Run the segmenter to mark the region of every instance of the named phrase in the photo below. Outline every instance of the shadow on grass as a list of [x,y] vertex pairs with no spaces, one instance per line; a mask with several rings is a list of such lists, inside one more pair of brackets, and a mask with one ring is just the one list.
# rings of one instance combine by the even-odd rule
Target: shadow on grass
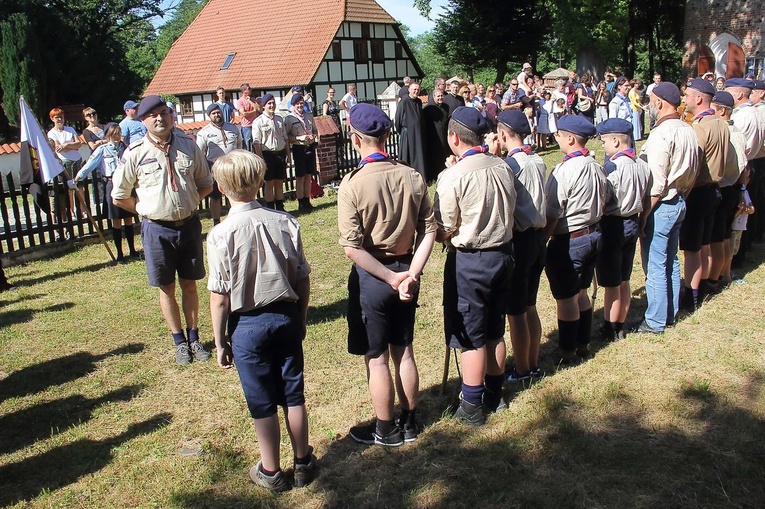
[[114,266],[114,262],[110,260],[109,261],[85,266],[69,271],[54,272],[54,273],[45,275],[37,278],[23,279],[14,281],[14,285],[21,287],[28,287],[36,284],[86,272],[95,272],[101,269]]
[[35,314],[46,312],[55,312],[73,308],[76,305],[72,302],[64,302],[40,309],[30,309],[28,308],[11,311],[5,311],[0,313],[0,323],[4,326],[9,326],[15,324],[25,323],[31,320]]
[[78,395],[40,404],[0,417],[0,429],[5,430],[0,436],[0,454],[8,454],[21,449],[37,441],[50,437],[78,424],[88,421],[99,407],[107,403],[120,401],[124,402],[132,399],[143,389],[143,385],[125,386],[100,397],[91,399]]
[[330,443],[319,456],[320,474],[309,489],[278,497],[255,488],[226,491],[231,478],[245,477],[248,464],[231,464],[231,470],[203,491],[183,490],[173,497],[174,507],[189,508],[297,507],[320,494],[323,508],[441,507],[474,509],[478,507],[551,507],[560,508],[623,507],[735,507],[756,508],[765,506],[765,484],[761,482],[765,464],[765,421],[751,410],[765,393],[761,374],[750,375],[744,393],[748,400],[736,407],[724,394],[716,394],[708,381],[691,378],[667,397],[667,412],[684,422],[679,426],[649,421],[641,404],[616,387],[601,396],[606,410],[593,419],[589,408],[569,396],[567,391],[539,390],[533,415],[514,428],[504,424],[505,414],[493,416],[485,428],[473,429],[449,419],[442,420],[437,410],[444,402],[434,386],[423,393],[424,421],[432,423],[416,442],[399,448],[366,447],[356,443],[347,435]]
[[105,467],[111,460],[113,449],[135,438],[149,434],[168,424],[172,418],[172,414],[164,413],[155,416],[148,420],[131,425],[126,431],[113,437],[101,440],[82,439],[72,443],[60,446],[42,454],[0,467],[0,505],[5,506],[35,497],[44,492],[54,490],[73,483],[82,477],[95,473]]
[[[43,294],[23,295],[19,292],[12,292],[10,293],[3,293],[3,297],[8,297],[8,299],[4,299],[0,300],[0,309],[10,305],[26,301],[34,300],[43,297]],[[0,323],[6,326],[6,322],[0,317]]]
[[99,355],[94,355],[88,352],[79,352],[33,365],[14,372],[0,381],[0,402],[10,398],[24,396],[44,390],[51,386],[63,384],[84,376],[96,369],[96,363],[112,356],[140,353],[144,348],[143,343],[132,343]]
[[312,325],[325,322],[332,321],[345,316],[347,311],[347,298],[344,298],[335,302],[315,307],[309,305],[308,316],[308,325]]

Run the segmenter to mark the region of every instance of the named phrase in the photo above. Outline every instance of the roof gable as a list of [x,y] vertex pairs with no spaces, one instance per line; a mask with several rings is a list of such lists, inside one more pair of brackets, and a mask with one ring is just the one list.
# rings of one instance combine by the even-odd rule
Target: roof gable
[[[173,45],[146,90],[144,94],[185,94],[211,91],[221,86],[229,90],[238,89],[242,83],[248,83],[257,88],[282,88],[310,82],[342,22],[347,21],[397,23],[375,0],[316,0],[312,2],[310,14],[298,22],[289,21],[283,2],[275,0],[260,0],[256,3],[248,3],[241,0],[209,0],[196,18]],[[229,53],[236,53],[228,70],[220,70]]]

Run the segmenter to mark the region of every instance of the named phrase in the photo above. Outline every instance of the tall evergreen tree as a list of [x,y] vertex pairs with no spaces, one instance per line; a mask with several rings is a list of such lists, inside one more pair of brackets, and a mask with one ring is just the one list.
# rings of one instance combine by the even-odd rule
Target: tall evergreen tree
[[0,22],[0,83],[5,111],[9,121],[14,125],[18,125],[19,119],[19,96],[23,95],[27,103],[38,117],[43,117],[45,107],[44,96],[46,72],[42,62],[37,38],[25,13],[11,14],[6,20]]

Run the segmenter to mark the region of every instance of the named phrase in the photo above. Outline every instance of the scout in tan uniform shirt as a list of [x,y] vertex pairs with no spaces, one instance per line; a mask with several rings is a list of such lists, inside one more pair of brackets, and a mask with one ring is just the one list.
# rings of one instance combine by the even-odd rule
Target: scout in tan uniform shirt
[[592,320],[592,302],[586,292],[593,279],[596,260],[601,246],[601,237],[598,225],[606,202],[608,190],[605,172],[589,153],[585,146],[587,139],[595,134],[595,127],[586,119],[577,115],[566,115],[559,121],[556,135],[559,146],[565,155],[562,162],[553,170],[546,183],[547,213],[546,236],[553,235],[548,245],[546,270],[552,294],[556,300],[559,331],[559,348],[562,360],[568,362],[588,355]]
[[508,322],[515,365],[505,369],[509,382],[522,382],[542,375],[539,366],[539,348],[542,330],[536,303],[540,280],[544,267],[546,249],[543,229],[546,223],[546,199],[544,193],[544,184],[548,169],[540,156],[532,151],[530,146],[523,143],[523,139],[531,133],[531,128],[524,113],[519,110],[505,110],[498,115],[497,139],[507,152],[506,161],[515,178],[516,201],[512,242],[513,246],[514,267],[511,279],[508,309]]
[[[132,144],[125,156],[125,164],[118,167],[113,176],[114,187],[112,195],[115,205],[143,216],[142,235],[149,284],[160,289],[160,306],[163,316],[171,331],[176,347],[176,362],[183,365],[190,363],[192,353],[196,360],[208,360],[210,354],[203,349],[198,337],[198,298],[196,280],[202,279],[205,273],[201,241],[201,223],[196,212],[199,203],[212,189],[213,179],[203,155],[192,139],[186,136],[176,136],[172,130],[172,118],[164,101],[158,96],[148,96],[142,100],[138,114],[148,131],[147,136]],[[175,281],[176,271],[181,289],[187,336],[183,332],[179,307],[175,295]],[[134,188],[138,198],[130,195]]]
[[510,280],[513,267],[512,244],[516,194],[513,173],[504,161],[488,152],[488,146],[482,145],[484,138],[491,130],[487,120],[476,109],[462,106],[455,109],[449,122],[447,141],[454,155],[447,162],[450,166],[439,174],[434,205],[438,231],[437,240],[445,242],[449,250],[444,269],[444,321],[447,347],[462,349],[460,356],[463,368],[461,400],[454,416],[469,425],[480,426],[486,422],[484,407],[491,413],[501,405],[501,391],[505,377],[506,344],[504,340],[505,318],[509,300]]
[[276,106],[275,99],[272,94],[266,93],[262,99],[264,112],[254,121],[252,131],[254,151],[263,158],[267,166],[267,170],[264,178],[265,182],[264,195],[267,207],[278,210],[284,211],[283,183],[287,176],[286,172],[288,156],[288,150],[287,135],[284,120],[279,116],[275,114]]
[[604,167],[607,174],[611,197],[606,204],[600,224],[603,248],[599,255],[597,263],[597,273],[598,283],[604,287],[604,318],[602,330],[604,339],[611,341],[626,338],[624,326],[631,302],[630,282],[640,225],[639,218],[650,181],[650,169],[644,161],[636,157],[636,151],[630,147],[633,125],[624,119],[612,118],[598,124],[597,131],[602,142],[607,161]]
[[[222,109],[220,103],[214,102],[206,110],[210,123],[198,131],[196,138],[197,145],[204,154],[211,168],[216,159],[236,149],[242,149],[242,138],[239,129],[233,124],[224,122]],[[210,196],[210,212],[215,226],[220,222],[222,201],[222,196],[215,182]]]
[[[416,407],[418,402],[419,378],[412,347],[419,278],[432,249],[436,228],[426,185],[422,177],[412,168],[392,161],[383,149],[391,128],[390,119],[378,108],[369,104],[359,104],[350,109],[351,142],[363,158],[358,169],[345,176],[338,192],[338,220],[340,243],[349,259],[354,262],[349,278],[348,319],[348,349],[350,353],[365,356],[370,393],[377,420],[369,425],[354,426],[350,431],[352,438],[361,443],[394,446],[417,439]],[[389,366],[391,357],[395,368],[395,388],[401,408],[398,423],[394,420],[394,385]]]

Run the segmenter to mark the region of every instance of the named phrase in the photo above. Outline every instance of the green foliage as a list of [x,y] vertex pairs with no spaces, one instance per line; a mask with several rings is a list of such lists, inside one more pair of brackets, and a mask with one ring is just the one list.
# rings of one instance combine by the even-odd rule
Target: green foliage
[[422,69],[424,74],[422,82],[424,88],[431,92],[435,78],[442,77],[448,78],[461,72],[461,68],[457,65],[447,59],[446,56],[437,50],[434,36],[432,32],[426,32],[408,40],[409,45],[413,52],[417,61]]
[[40,50],[35,36],[32,32],[32,27],[26,15],[22,13],[17,13],[10,16],[4,21],[0,21],[0,88],[3,93],[3,101],[10,124],[19,125],[19,96],[23,95],[27,103],[39,118],[44,116],[42,98],[45,81],[45,71],[41,64]]
[[446,13],[436,21],[434,36],[437,50],[452,62],[461,68],[468,77],[474,79],[476,69],[494,68],[495,74],[494,79],[489,81],[500,81],[507,73],[511,63],[519,63],[534,56],[546,31],[547,19],[546,13],[538,9],[537,0],[517,0],[513,2],[476,1],[472,0],[450,0]]
[[[68,104],[87,104],[96,107],[104,120],[119,112],[124,98],[139,95],[144,82],[131,66],[128,57],[128,48],[143,42],[134,35],[146,30],[147,20],[162,14],[157,0],[18,0],[5,3],[0,13],[0,22],[15,14],[24,14],[29,22],[29,33],[33,34],[42,51],[38,69],[18,69],[30,79],[42,77],[39,112],[54,106]],[[7,37],[3,35],[3,42],[7,44]]]

